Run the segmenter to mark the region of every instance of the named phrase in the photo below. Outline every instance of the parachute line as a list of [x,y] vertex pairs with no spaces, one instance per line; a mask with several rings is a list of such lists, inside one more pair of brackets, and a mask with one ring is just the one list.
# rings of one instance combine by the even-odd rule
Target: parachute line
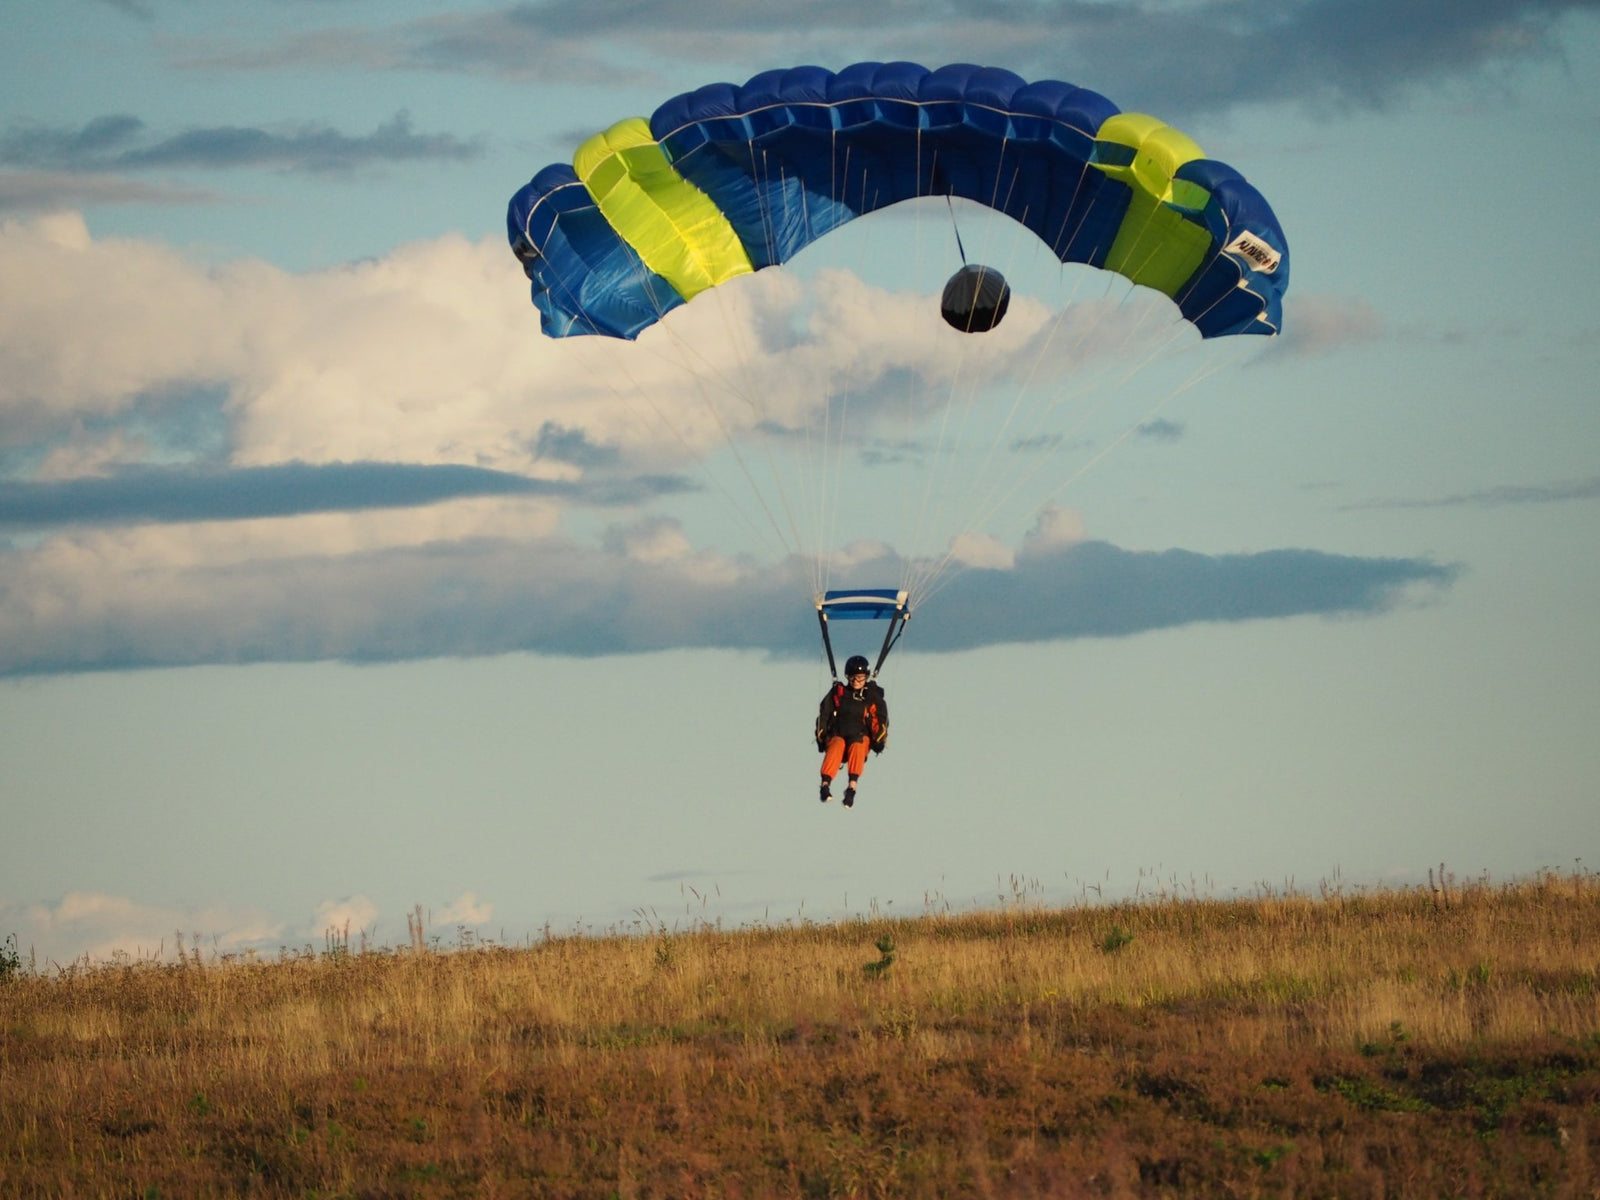
[[959,226],[954,209],[953,198],[947,194],[946,198],[957,249],[962,265],[968,265],[968,260],[960,234]]
[[[763,543],[807,562],[818,595],[846,570],[837,539],[874,516],[857,483],[881,461],[908,477],[896,490],[910,542],[898,544],[902,585],[919,606],[974,560],[963,548],[1049,473],[1047,503],[1129,439],[1170,401],[1223,367],[1200,363],[1137,420],[1103,443],[1098,434],[1127,380],[1159,359],[1187,355],[1184,339],[1278,333],[1288,276],[1288,244],[1267,202],[1235,171],[1153,116],[1121,112],[1101,95],[1052,80],[1033,83],[994,68],[893,63],[775,71],[683,94],[590,140],[571,161],[542,169],[508,205],[507,229],[547,335],[636,339],[657,323],[664,331],[638,343],[688,380],[655,387],[629,351],[597,375],[614,394],[627,382],[652,418],[691,458],[714,429],[759,515],[702,462],[715,494]],[[845,223],[912,200],[945,199],[949,236],[931,202],[912,205],[914,261],[890,260],[897,270],[946,261],[951,240],[964,269],[972,257],[1010,270],[1029,253],[1055,259],[1058,302],[1020,350],[1008,334],[990,341],[977,304],[951,303],[953,333],[937,323],[925,357],[902,345],[901,296],[824,296],[808,287],[775,329],[762,313],[766,285],[722,281],[784,262]],[[989,245],[990,227],[955,208],[956,197],[1007,218],[1011,242]],[[703,424],[675,404],[671,390],[708,410]],[[905,433],[881,460],[869,457],[898,423]],[[704,318],[663,319],[684,304],[707,304]],[[872,243],[844,266],[856,272],[881,252]],[[837,372],[807,366],[826,355],[841,355]],[[1088,455],[1074,470],[1057,475],[1062,457]],[[887,354],[861,335],[885,329]],[[936,553],[925,553],[924,537],[948,534]],[[980,265],[973,294],[987,286]],[[1159,291],[1174,308],[1147,300]]]

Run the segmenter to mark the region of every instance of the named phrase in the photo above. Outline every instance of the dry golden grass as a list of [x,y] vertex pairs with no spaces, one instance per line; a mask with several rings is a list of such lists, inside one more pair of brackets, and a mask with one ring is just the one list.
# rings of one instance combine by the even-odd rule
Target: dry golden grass
[[421,1196],[1600,1195],[1600,883],[1591,876],[1546,877],[1513,885],[1229,900],[1196,899],[742,930],[552,939],[531,947],[325,955],[271,963],[110,965],[0,982],[0,1196]]

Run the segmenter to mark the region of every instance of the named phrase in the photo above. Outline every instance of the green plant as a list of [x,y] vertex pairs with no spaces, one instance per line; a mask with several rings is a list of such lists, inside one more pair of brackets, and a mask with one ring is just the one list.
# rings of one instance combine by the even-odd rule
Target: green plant
[[12,934],[7,936],[4,944],[0,944],[0,982],[5,982],[21,974],[22,968],[22,962],[17,950],[16,935]]
[[886,933],[876,941],[875,946],[880,955],[879,960],[865,964],[863,968],[865,974],[871,978],[880,978],[894,962],[895,943],[892,934]]
[[1100,948],[1104,954],[1111,954],[1119,952],[1131,943],[1134,939],[1134,935],[1119,925],[1114,925],[1101,941]]

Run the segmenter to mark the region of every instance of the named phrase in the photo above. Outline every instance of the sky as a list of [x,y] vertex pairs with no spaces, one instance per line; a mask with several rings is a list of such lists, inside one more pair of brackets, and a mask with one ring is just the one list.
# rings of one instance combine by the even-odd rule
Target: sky
[[[171,956],[178,938],[213,955],[324,948],[330,928],[400,945],[417,905],[440,944],[721,923],[729,927],[1012,904],[1414,885],[1434,871],[1500,880],[1600,865],[1600,324],[1588,291],[1600,268],[1592,154],[1600,107],[1600,0],[1043,0],[1029,5],[536,2],[471,6],[420,0],[0,0],[0,726],[0,935],[38,965]],[[504,229],[511,193],[592,133],[702,84],[804,63],[835,69],[866,59],[980,63],[1079,84],[1178,126],[1262,191],[1290,239],[1293,275],[1280,337],[1197,342],[1150,295],[1059,267],[1004,220],[936,205],[857,221],[795,261],[699,298],[633,344],[544,337]],[[812,601],[817,587],[890,585],[944,561],[883,672],[893,730],[852,811],[817,804],[812,719],[828,682]],[[930,323],[955,234],[1013,280],[1013,311],[981,344]],[[838,654],[875,650],[881,626],[834,624]],[[826,415],[821,457],[794,432]],[[1047,420],[1014,423],[1006,407],[1023,397]],[[743,403],[705,383],[738,377]]]

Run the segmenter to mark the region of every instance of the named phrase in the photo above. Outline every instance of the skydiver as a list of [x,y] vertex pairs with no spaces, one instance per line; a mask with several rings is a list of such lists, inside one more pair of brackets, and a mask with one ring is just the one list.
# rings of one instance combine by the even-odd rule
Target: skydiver
[[826,804],[831,798],[831,784],[842,764],[848,761],[848,785],[842,797],[844,807],[853,807],[857,784],[864,769],[869,749],[876,755],[886,747],[889,719],[885,695],[882,688],[872,680],[867,659],[857,654],[846,661],[845,682],[835,682],[821,701],[815,732],[817,747],[824,755],[821,770],[820,801]]

